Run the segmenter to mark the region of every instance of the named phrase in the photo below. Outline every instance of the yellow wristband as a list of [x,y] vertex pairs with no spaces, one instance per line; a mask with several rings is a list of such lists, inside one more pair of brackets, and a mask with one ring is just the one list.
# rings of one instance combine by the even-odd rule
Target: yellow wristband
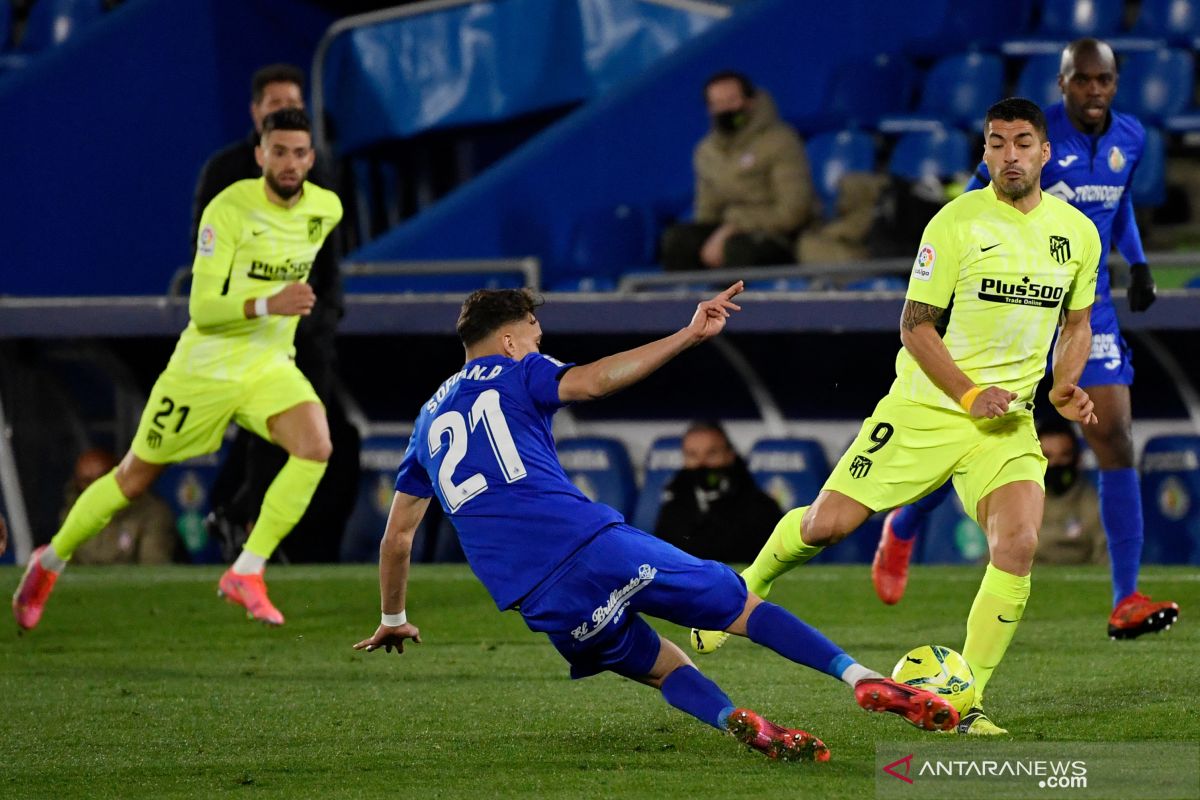
[[982,391],[981,387],[975,386],[963,394],[959,401],[960,406],[969,414],[975,400]]

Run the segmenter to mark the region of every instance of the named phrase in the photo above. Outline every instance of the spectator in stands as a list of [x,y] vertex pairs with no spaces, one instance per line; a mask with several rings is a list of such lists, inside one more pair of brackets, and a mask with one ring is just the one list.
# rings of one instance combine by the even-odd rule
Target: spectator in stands
[[723,71],[709,78],[703,93],[713,128],[694,149],[695,188],[694,222],[677,224],[667,229],[662,240],[662,260],[667,270],[680,270],[793,263],[796,234],[815,215],[817,203],[808,160],[802,142],[793,129],[780,120],[771,97],[738,72]]
[[[90,565],[133,564],[165,564],[174,561],[178,539],[175,531],[173,514],[167,503],[151,492],[147,492],[116,513],[108,524],[94,537],[79,547],[71,559],[72,563]],[[64,519],[84,489],[113,469],[118,464],[113,454],[106,450],[95,448],[83,452],[77,459],[72,477],[66,485],[60,519]]]
[[[862,172],[848,172],[841,177],[838,188],[835,218],[801,235],[796,248],[796,259],[802,263],[834,263],[866,260],[872,257],[870,234],[877,220],[877,206],[889,179],[884,176]],[[908,240],[919,238],[919,233]]]
[[[341,534],[352,510],[357,488],[360,440],[356,429],[350,425],[336,396],[335,348],[334,343],[336,326],[343,313],[343,292],[338,268],[336,234],[328,238],[315,259],[309,279],[317,298],[311,314],[302,318],[295,336],[296,363],[326,407],[334,452],[318,490],[304,516],[287,539],[286,552],[291,561],[337,561]],[[269,485],[286,461],[287,452],[239,428],[235,442],[213,486],[212,497],[215,509],[204,522],[210,536],[220,542],[227,562],[237,556]],[[303,108],[304,72],[289,64],[272,64],[259,69],[252,78],[250,112],[254,130],[212,156],[203,167],[196,186],[191,230],[193,249],[201,215],[213,198],[232,183],[262,176],[254,152],[265,116],[282,108]],[[324,188],[335,189],[332,174],[318,158],[307,180]]]
[[1091,484],[1081,478],[1079,468],[1080,456],[1076,435],[1068,423],[1059,423],[1057,418],[1048,418],[1037,428],[1043,454],[1048,459],[1045,480],[1046,497],[1035,562],[1041,564],[1107,564],[1107,544],[1100,516],[1098,497]]
[[688,428],[682,440],[683,468],[666,487],[654,532],[660,538],[697,557],[732,563],[743,563],[752,560],[767,540],[782,514],[777,502],[758,488],[744,461],[737,453],[722,426],[714,421],[697,421]]

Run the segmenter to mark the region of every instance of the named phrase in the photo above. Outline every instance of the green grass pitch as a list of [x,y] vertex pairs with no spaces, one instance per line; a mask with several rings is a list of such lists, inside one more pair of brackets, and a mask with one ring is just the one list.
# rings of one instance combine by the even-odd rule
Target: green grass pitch
[[[13,624],[0,639],[0,798],[59,798],[610,797],[663,798],[800,796],[860,798],[874,795],[874,745],[928,737],[897,718],[860,711],[846,686],[740,639],[697,662],[736,702],[823,737],[834,757],[825,765],[772,763],[670,707],[650,689],[611,675],[571,682],[564,663],[542,636],[529,632],[515,613],[499,614],[466,567],[417,565],[412,572],[409,613],[425,640],[402,655],[354,652],[350,645],[372,633],[378,618],[377,572],[371,567],[272,567],[267,574],[273,598],[289,620],[281,629],[262,628],[215,598],[216,568],[74,568],[65,572],[38,630],[19,638]],[[1020,740],[1129,741],[1200,739],[1200,721],[1190,703],[1200,648],[1200,581],[1194,568],[1146,568],[1143,588],[1182,605],[1181,623],[1166,633],[1115,643],[1104,636],[1109,584],[1105,568],[1038,568],[1024,622],[988,693],[988,710]],[[866,567],[810,567],[782,578],[771,598],[818,626],[863,663],[885,672],[909,647],[934,642],[960,649],[967,612],[981,576],[981,568],[917,567],[904,602],[888,609],[875,600]],[[663,623],[659,628],[686,647],[686,631]],[[14,587],[20,572],[0,569],[4,586]]]

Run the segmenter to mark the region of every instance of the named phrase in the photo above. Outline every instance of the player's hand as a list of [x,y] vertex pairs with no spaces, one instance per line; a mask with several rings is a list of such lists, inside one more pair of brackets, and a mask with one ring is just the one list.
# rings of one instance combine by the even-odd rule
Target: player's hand
[[315,292],[309,284],[304,282],[289,283],[278,293],[268,298],[267,303],[268,312],[273,315],[296,316],[306,316],[310,314],[316,302]]
[[686,329],[695,339],[697,343],[704,341],[720,333],[723,329],[731,311],[741,311],[740,307],[730,300],[744,290],[744,282],[739,280],[728,288],[709,300],[699,303],[691,321]]
[[1002,416],[1008,412],[1010,403],[1018,398],[1017,394],[997,386],[989,386],[977,395],[971,406],[970,413],[972,417],[993,419]]
[[1147,264],[1143,263],[1130,265],[1130,284],[1127,291],[1127,297],[1131,312],[1141,312],[1146,310],[1156,301],[1156,286]]
[[372,636],[354,645],[353,649],[371,652],[382,647],[388,652],[395,648],[398,654],[404,653],[404,640],[410,639],[417,644],[421,643],[419,628],[409,623],[395,627],[380,625]]
[[1094,403],[1084,390],[1073,384],[1055,385],[1050,391],[1049,396],[1051,402],[1058,411],[1060,415],[1066,419],[1084,424],[1093,424],[1097,422],[1097,418],[1094,412]]
[[718,227],[708,238],[702,247],[700,253],[700,260],[707,268],[720,268],[724,266],[725,256],[724,250],[727,241],[737,230],[731,225],[726,223]]

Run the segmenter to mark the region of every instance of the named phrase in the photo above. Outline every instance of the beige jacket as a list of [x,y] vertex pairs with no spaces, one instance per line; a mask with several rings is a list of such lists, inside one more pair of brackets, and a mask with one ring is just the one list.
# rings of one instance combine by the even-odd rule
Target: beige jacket
[[696,181],[695,218],[697,222],[733,224],[740,232],[760,232],[790,237],[816,215],[818,210],[809,164],[803,144],[793,129],[779,119],[774,103],[769,94],[760,88],[756,93],[747,126],[732,135],[713,129],[697,145],[694,155]]

